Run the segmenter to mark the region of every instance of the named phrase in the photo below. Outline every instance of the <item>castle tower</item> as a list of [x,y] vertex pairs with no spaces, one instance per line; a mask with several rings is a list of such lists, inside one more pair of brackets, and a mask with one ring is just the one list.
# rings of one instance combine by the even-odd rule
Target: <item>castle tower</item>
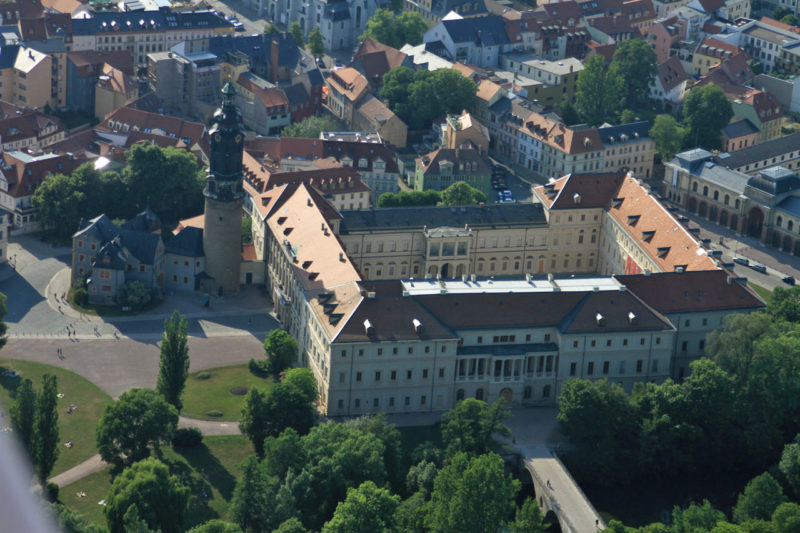
[[242,180],[243,133],[241,126],[241,115],[234,103],[235,89],[229,81],[222,89],[222,105],[213,115],[214,124],[210,131],[210,161],[204,193],[205,199],[203,245],[206,258],[206,272],[212,279],[213,293],[219,296],[238,292],[240,287],[242,206],[244,194]]

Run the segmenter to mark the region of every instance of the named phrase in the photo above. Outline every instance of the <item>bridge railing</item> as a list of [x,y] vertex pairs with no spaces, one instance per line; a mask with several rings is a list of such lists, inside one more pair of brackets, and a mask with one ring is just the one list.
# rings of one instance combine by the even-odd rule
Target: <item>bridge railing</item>
[[[567,528],[561,527],[573,533],[581,533],[566,513],[562,512],[560,505],[552,490],[548,490],[547,483],[532,466],[532,459],[531,461],[530,468],[526,468],[531,475],[535,484],[539,486],[546,495],[547,500],[550,502],[550,506],[554,511],[563,525]],[[550,450],[551,455],[554,459],[559,460],[552,453]],[[558,460],[560,466],[563,468],[563,464]],[[524,462],[528,463],[529,459]]]
[[594,507],[590,500],[585,494],[580,486],[576,481],[555,452],[551,449],[550,452],[554,458],[567,475],[582,497],[588,505],[592,511],[599,519],[603,529],[607,526],[598,511]]

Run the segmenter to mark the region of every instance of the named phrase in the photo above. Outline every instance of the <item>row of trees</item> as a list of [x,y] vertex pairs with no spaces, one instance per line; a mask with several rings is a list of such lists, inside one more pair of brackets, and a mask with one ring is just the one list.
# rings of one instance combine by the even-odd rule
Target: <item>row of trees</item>
[[429,189],[422,191],[402,191],[395,193],[390,192],[384,193],[379,197],[377,204],[379,208],[416,206],[431,206],[435,205],[454,206],[473,205],[487,202],[487,197],[483,192],[460,180],[443,191],[438,191]]
[[[479,400],[468,399],[444,415],[442,430],[443,450],[425,442],[413,453],[412,466],[406,473],[398,429],[386,422],[385,415],[313,426],[303,436],[287,418],[282,432],[266,436],[262,445],[255,448],[262,453],[248,459],[231,501],[230,516],[245,532],[284,531],[292,524],[292,531],[321,530],[326,533],[364,533],[378,531],[494,532],[501,528],[511,532],[544,532],[542,516],[535,502],[528,499],[520,509],[514,502],[521,485],[505,473],[503,460],[492,451],[496,446],[492,439],[494,434],[508,432],[502,422],[508,414],[499,402],[490,406]],[[249,431],[250,408],[245,408],[242,430],[256,440],[260,435]]]
[[692,363],[692,373],[681,383],[667,382],[635,386],[632,394],[626,394],[620,386],[604,381],[571,380],[565,383],[561,394],[558,417],[564,431],[577,448],[571,462],[599,483],[618,484],[646,479],[693,479],[740,471],[759,471],[775,461],[783,445],[800,430],[800,288],[777,288],[765,312],[728,316],[721,329],[711,334],[707,340],[707,357]]
[[153,210],[163,221],[170,223],[202,212],[203,200],[204,174],[193,154],[185,150],[172,147],[162,148],[149,143],[135,145],[126,152],[127,166],[120,172],[96,170],[91,162],[81,165],[69,176],[58,174],[48,177],[34,192],[32,203],[38,210],[39,219],[45,227],[53,228],[60,237],[67,238],[77,230],[80,220],[106,213],[111,219],[128,219],[146,208]]
[[387,106],[413,130],[428,128],[433,121],[445,114],[459,113],[463,110],[474,111],[477,105],[477,87],[474,81],[451,69],[440,69],[432,72],[425,70],[416,71],[402,66],[391,70],[384,75],[380,96]]
[[[326,51],[324,43],[324,38],[318,26],[315,26],[309,33],[308,43],[305,42],[303,30],[298,22],[292,22],[289,27],[289,33],[298,46],[302,48],[307,46],[309,52],[316,58],[322,57]],[[269,25],[264,32],[268,33],[275,33],[279,31],[274,25]]]
[[57,399],[58,390],[56,376],[46,373],[42,378],[42,386],[37,394],[30,379],[23,379],[15,391],[15,400],[10,410],[11,425],[18,437],[19,441],[31,459],[40,483],[44,486],[54,466],[59,454],[59,437]]

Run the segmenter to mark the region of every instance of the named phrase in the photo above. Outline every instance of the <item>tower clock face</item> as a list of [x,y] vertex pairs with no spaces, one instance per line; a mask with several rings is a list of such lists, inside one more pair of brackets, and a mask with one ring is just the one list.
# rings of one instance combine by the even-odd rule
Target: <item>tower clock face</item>
[[220,142],[221,141],[221,137],[220,133],[216,133],[214,137],[214,139],[216,142]]
[[236,143],[241,143],[243,138],[241,134],[237,134],[235,138]]

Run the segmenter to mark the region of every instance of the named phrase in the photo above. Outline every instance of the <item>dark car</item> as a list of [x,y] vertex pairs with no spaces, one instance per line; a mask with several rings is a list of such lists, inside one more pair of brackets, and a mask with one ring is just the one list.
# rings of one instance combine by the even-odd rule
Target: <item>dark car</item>
[[325,63],[324,63],[323,59],[318,57],[316,60],[317,66],[322,69],[323,69],[327,68]]
[[787,277],[783,277],[782,280],[783,282],[789,285],[794,286],[796,282],[795,278],[791,276],[785,276]]

